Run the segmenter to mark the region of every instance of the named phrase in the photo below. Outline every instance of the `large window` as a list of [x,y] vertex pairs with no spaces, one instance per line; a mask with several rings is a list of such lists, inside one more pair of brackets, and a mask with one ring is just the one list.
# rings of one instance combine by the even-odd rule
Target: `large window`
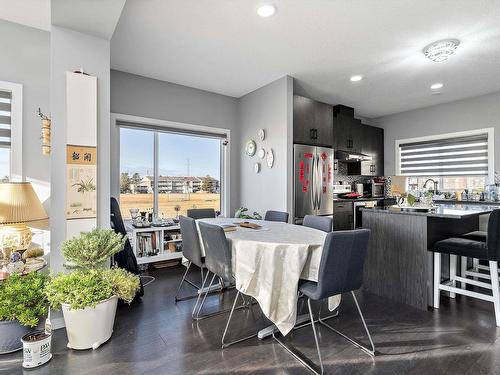
[[11,92],[0,90],[0,182],[7,181],[10,179],[10,157],[11,141]]
[[466,189],[475,190],[482,190],[487,183],[492,183],[494,179],[493,152],[493,129],[483,129],[479,130],[429,137],[425,137],[396,141],[396,151],[397,175],[409,176],[408,181],[409,190],[420,190],[428,179],[432,179],[438,182],[438,187],[440,191],[454,192]]
[[120,205],[123,218],[130,218],[130,208],[138,208],[142,211],[154,212],[158,217],[168,218],[185,215],[188,208],[212,208],[217,211],[221,211],[222,163],[223,137],[204,133],[197,134],[196,132],[184,133],[169,131],[148,130],[143,128],[122,127],[120,129]]

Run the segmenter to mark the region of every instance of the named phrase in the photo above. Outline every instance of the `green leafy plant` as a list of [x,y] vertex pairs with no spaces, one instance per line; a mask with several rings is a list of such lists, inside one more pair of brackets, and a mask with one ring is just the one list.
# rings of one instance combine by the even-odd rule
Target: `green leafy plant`
[[44,291],[44,286],[48,277],[42,273],[34,272],[24,276],[16,274],[11,275],[9,278],[0,283],[0,320],[18,320],[22,325],[32,327],[37,326],[40,317],[47,313],[47,300]]
[[248,208],[245,207],[241,207],[236,211],[235,216],[236,218],[247,219],[261,220],[262,218],[262,216],[257,212],[253,212],[253,215],[247,214]]
[[80,237],[71,239],[64,242],[62,246],[62,252],[65,259],[70,262],[72,267],[92,269],[95,268],[102,268],[110,257],[122,250],[125,244],[126,238],[120,234],[115,233],[113,230],[105,229],[95,229],[89,232],[82,232]]
[[61,273],[52,277],[50,281],[46,286],[45,290],[49,303],[55,309],[60,309],[61,304],[69,304],[71,309],[83,309],[89,307],[94,307],[99,303],[113,296],[115,296],[130,303],[139,289],[139,277],[121,269],[94,269],[86,270],[80,269],[69,273]]

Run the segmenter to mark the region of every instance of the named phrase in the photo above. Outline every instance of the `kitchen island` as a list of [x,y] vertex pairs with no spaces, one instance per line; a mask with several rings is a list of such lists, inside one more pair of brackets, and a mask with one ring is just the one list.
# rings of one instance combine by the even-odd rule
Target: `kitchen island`
[[[364,272],[364,290],[423,310],[432,305],[433,261],[433,253],[429,252],[435,242],[446,238],[458,236],[479,229],[479,217],[488,213],[499,207],[486,205],[458,204],[437,205],[435,210],[427,212],[417,212],[403,211],[396,207],[384,207],[362,208],[362,216],[363,227],[371,230],[369,246]],[[449,257],[443,255],[442,270],[442,276],[448,279],[449,271]]]

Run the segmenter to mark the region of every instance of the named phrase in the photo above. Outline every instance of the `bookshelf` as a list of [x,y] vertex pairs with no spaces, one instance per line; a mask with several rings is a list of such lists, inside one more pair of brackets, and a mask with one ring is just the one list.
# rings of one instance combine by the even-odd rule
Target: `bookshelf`
[[180,237],[180,226],[177,225],[169,226],[142,228],[137,228],[133,227],[131,221],[126,221],[125,226],[138,264],[145,264],[162,261],[182,259],[182,251],[177,251],[177,246],[182,240]]

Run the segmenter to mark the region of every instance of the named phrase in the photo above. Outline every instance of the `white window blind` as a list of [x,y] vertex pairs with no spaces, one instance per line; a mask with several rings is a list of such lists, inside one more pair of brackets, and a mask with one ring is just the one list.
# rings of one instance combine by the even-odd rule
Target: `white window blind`
[[412,176],[487,176],[489,171],[488,166],[488,132],[472,135],[414,142],[403,143],[399,143],[400,169],[401,175]]
[[0,91],[0,148],[11,148],[11,93],[7,91]]

